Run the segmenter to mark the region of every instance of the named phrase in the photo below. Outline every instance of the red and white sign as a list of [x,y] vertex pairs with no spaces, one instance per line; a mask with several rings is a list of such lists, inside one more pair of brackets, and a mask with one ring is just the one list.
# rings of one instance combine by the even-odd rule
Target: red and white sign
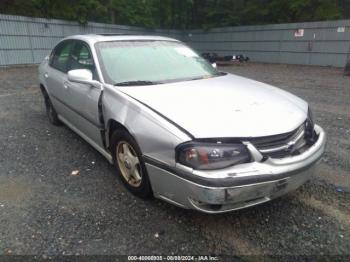
[[304,35],[304,29],[297,29],[296,31],[295,29],[294,36],[297,37],[303,37]]

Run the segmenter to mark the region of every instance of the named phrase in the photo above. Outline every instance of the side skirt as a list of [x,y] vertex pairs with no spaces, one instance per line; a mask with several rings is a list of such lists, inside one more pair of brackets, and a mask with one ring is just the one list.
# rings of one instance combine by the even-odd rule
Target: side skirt
[[58,115],[58,118],[72,130],[85,140],[87,142],[99,152],[109,161],[109,163],[113,164],[113,160],[112,155],[97,144],[83,133],[67,120],[63,117],[60,115]]

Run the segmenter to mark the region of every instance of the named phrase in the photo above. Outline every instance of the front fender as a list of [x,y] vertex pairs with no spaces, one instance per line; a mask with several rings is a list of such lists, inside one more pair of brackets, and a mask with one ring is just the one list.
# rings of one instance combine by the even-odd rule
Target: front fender
[[182,131],[152,110],[129,96],[123,93],[114,87],[106,86],[104,89],[102,100],[103,111],[105,122],[107,148],[109,145],[109,134],[110,122],[113,120],[125,127],[128,131],[135,139],[144,155],[152,158],[172,166],[175,166],[175,147],[179,144],[191,139],[187,134]]

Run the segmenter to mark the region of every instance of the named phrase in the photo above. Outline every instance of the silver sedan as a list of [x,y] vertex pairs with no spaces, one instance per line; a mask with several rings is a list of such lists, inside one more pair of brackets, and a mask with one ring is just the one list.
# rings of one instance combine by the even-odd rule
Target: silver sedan
[[69,37],[61,41],[39,67],[40,88],[43,94],[49,120],[54,125],[65,124],[78,134],[115,165],[116,171],[127,188],[135,195],[145,198],[154,196],[181,207],[193,209],[208,213],[220,213],[256,205],[273,199],[299,187],[311,177],[314,164],[320,159],[325,149],[326,137],[322,128],[313,122],[311,110],[305,101],[287,92],[272,86],[238,76],[221,72],[186,45],[174,39],[154,36],[135,36],[81,35]]

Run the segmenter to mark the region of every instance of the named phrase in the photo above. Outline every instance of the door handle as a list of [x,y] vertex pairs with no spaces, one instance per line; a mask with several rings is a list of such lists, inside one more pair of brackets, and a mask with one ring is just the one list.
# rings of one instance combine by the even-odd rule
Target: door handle
[[68,82],[64,82],[64,83],[63,85],[66,90],[67,88],[68,90],[69,86]]
[[45,71],[44,77],[47,78],[49,77],[48,73],[46,72]]

